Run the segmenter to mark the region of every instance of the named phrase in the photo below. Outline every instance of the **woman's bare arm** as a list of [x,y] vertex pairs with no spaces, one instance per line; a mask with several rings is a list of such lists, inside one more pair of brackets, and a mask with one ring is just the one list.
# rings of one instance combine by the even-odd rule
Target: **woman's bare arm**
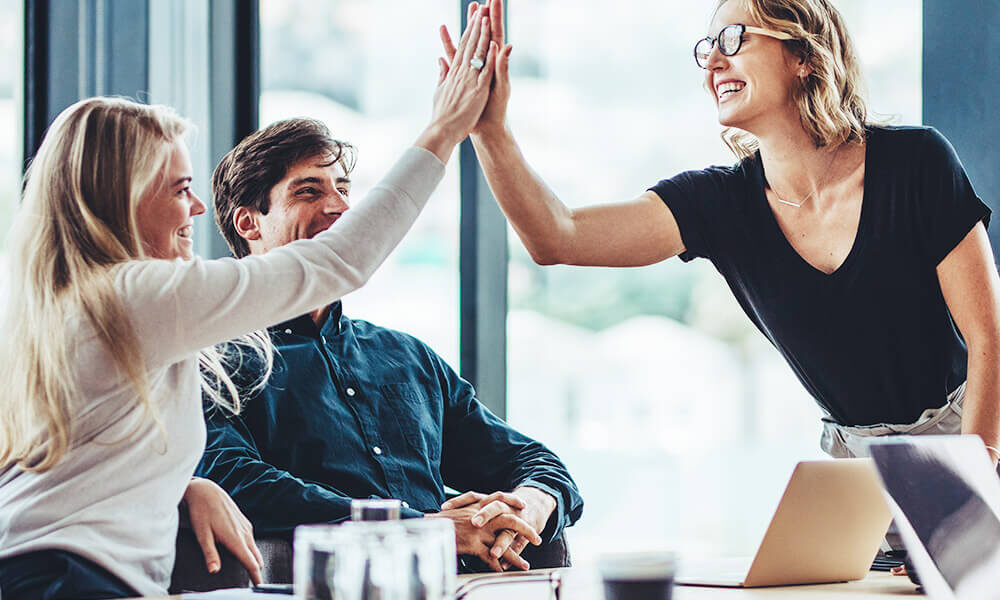
[[685,251],[674,215],[654,192],[647,192],[629,201],[571,209],[561,202],[540,177],[527,163],[508,128],[504,127],[494,131],[481,128],[473,136],[473,142],[487,180],[498,203],[534,260],[540,264],[566,264],[592,266],[641,266],[655,263]]
[[[985,227],[979,222],[966,237],[947,256],[936,268],[945,300],[955,322],[967,343],[968,351],[967,385],[963,407],[962,433],[978,434],[987,445],[997,448],[1000,443],[1000,363],[1000,282]],[[991,457],[995,464],[1000,456],[992,450]]]
[[[630,201],[571,209],[561,202],[540,177],[527,163],[506,124],[507,106],[510,96],[509,59],[513,47],[504,44],[503,0],[491,0],[487,7],[470,2],[467,18],[470,22],[478,17],[489,16],[492,40],[501,51],[496,53],[494,81],[489,99],[471,137],[488,182],[500,206],[534,260],[540,264],[564,264],[598,266],[639,266],[655,263],[685,251],[678,226],[671,212],[655,193],[647,192]],[[445,54],[453,64],[456,59],[456,49],[443,26],[440,31]],[[593,167],[581,163],[581,173],[593,177]]]

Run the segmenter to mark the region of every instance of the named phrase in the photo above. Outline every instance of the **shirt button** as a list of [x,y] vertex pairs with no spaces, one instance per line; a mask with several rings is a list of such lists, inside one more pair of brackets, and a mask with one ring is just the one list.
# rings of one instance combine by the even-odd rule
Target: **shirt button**
[[374,446],[373,449],[374,454],[379,455],[383,454],[382,453],[382,449],[380,447],[376,446]]
[[292,334],[292,330],[290,329],[285,329],[284,332],[286,334]]
[[346,394],[351,397],[355,396],[356,392],[353,387],[348,387],[346,390]]

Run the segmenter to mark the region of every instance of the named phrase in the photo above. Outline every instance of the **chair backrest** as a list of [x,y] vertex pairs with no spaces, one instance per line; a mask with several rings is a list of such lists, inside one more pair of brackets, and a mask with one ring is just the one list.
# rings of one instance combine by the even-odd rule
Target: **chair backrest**
[[531,565],[532,569],[538,569],[568,567],[572,566],[570,550],[566,538],[565,530],[560,536],[551,542],[537,547],[530,544],[522,551],[522,557]]
[[[178,532],[176,544],[176,557],[169,590],[171,594],[186,592],[201,592],[224,588],[247,587],[250,582],[249,574],[237,558],[223,546],[217,545],[220,557],[221,567],[218,573],[212,574],[208,573],[201,548],[192,530],[182,526]],[[284,539],[277,538],[255,539],[263,559],[262,580],[267,583],[292,583],[292,545]]]

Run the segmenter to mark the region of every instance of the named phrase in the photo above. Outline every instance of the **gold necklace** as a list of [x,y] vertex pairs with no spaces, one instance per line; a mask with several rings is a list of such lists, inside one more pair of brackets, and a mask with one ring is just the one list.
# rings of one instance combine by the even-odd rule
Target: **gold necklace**
[[819,184],[818,182],[816,189],[800,202],[796,203],[786,200],[781,197],[773,186],[770,187],[774,193],[776,198],[779,202],[796,208],[800,208],[814,196],[822,187],[825,184],[831,173],[831,168],[843,144],[840,144],[833,154],[828,164],[823,178]]

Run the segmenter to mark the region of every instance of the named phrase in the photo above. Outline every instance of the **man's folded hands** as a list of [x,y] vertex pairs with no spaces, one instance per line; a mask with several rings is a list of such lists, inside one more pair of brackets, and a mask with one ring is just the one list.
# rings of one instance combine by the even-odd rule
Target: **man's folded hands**
[[493,569],[499,572],[511,567],[526,570],[531,566],[519,555],[529,543],[539,546],[542,542],[540,535],[556,505],[556,500],[543,490],[523,485],[512,492],[496,492],[489,494],[471,491],[460,495],[442,504],[442,512],[426,516],[451,518],[456,528],[457,553],[477,556]]

